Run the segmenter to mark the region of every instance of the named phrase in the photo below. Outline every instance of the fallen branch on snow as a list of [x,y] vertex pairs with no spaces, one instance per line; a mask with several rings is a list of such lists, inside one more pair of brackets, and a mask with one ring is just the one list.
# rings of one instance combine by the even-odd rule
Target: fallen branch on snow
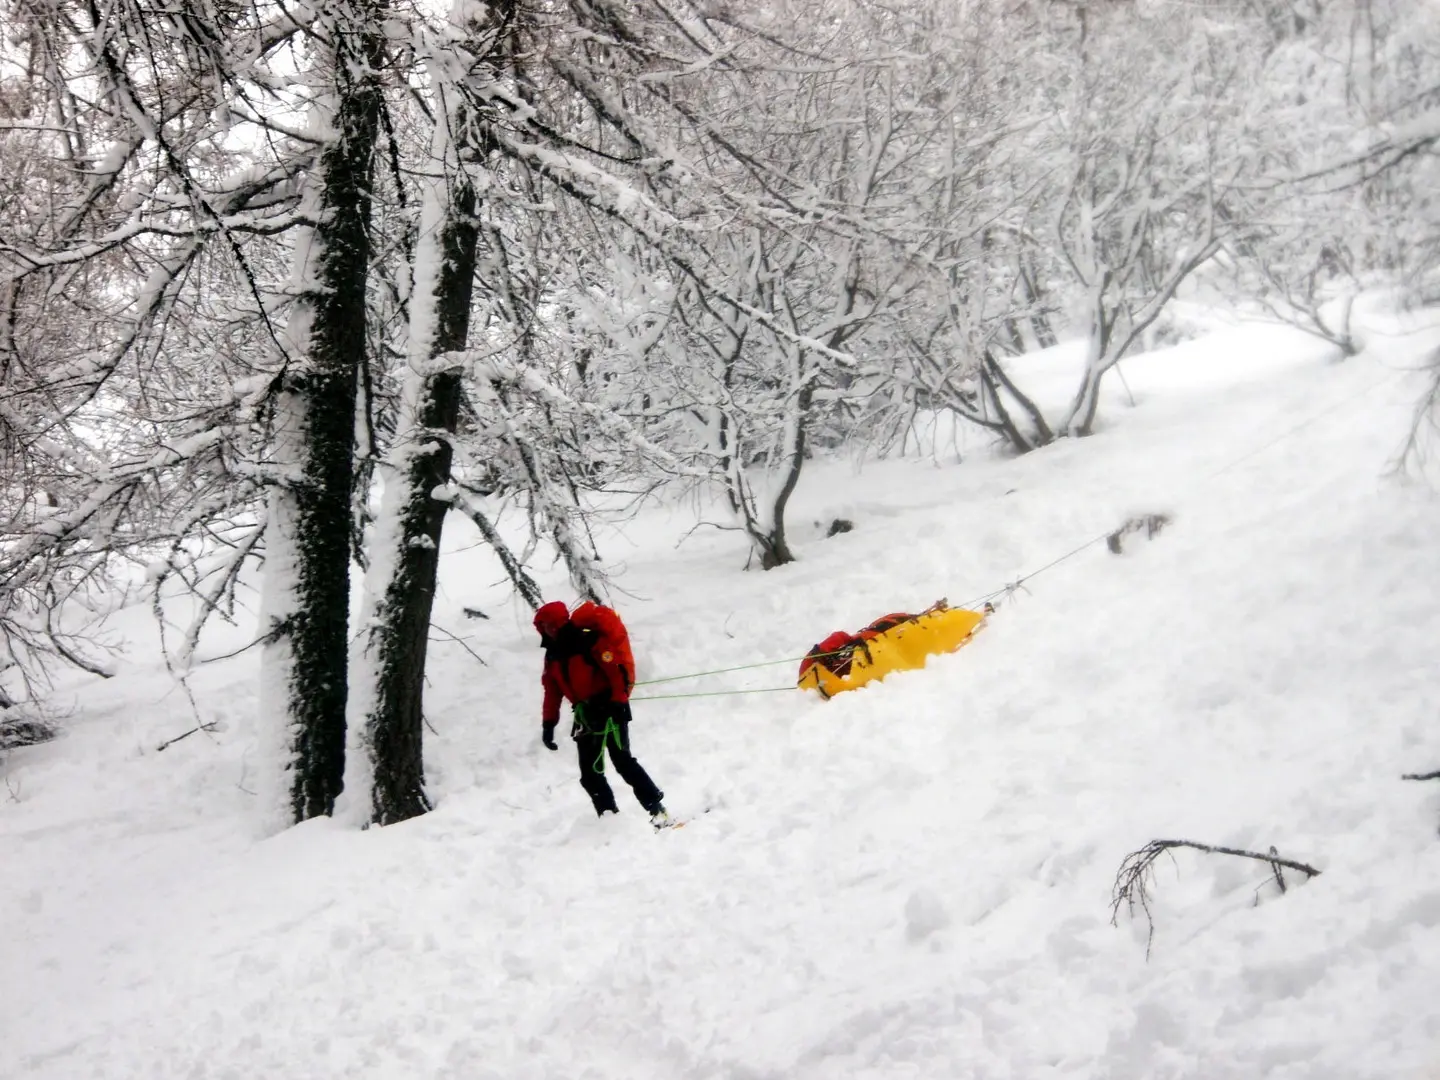
[[197,732],[204,732],[208,733],[223,730],[223,725],[218,720],[201,724],[177,736],[163,742],[156,747],[156,752],[159,752]]
[[1402,774],[1401,780],[1423,781],[1440,779],[1440,769],[1426,773],[1412,774]]
[[436,626],[432,624],[431,630],[443,634],[445,638],[458,644],[478,662],[483,666],[488,666],[481,656],[468,644],[467,640],[460,637],[442,627]]
[[1112,554],[1122,554],[1124,538],[1128,535],[1143,532],[1147,540],[1152,539],[1173,520],[1167,515],[1162,513],[1153,513],[1130,518],[1119,528],[1106,536],[1107,546]]
[[41,719],[28,715],[17,716],[0,719],[0,752],[24,746],[35,745],[46,742],[54,738],[56,734],[55,726]]
[[1288,891],[1282,869],[1291,869],[1305,874],[1307,880],[1320,874],[1319,870],[1307,864],[1280,857],[1272,845],[1268,854],[1184,840],[1152,840],[1142,848],[1127,855],[1118,870],[1112,894],[1112,925],[1118,925],[1118,913],[1123,903],[1131,915],[1138,906],[1148,920],[1147,958],[1153,941],[1154,924],[1147,881],[1153,876],[1153,865],[1160,856],[1171,849],[1185,847],[1207,853],[1249,858],[1269,865],[1278,888],[1283,893]]

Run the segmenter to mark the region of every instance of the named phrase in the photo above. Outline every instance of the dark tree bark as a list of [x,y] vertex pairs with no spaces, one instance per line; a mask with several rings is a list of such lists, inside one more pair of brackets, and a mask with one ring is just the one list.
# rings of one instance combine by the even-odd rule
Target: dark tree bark
[[272,643],[283,638],[288,652],[288,716],[292,734],[289,806],[294,821],[330,814],[343,785],[345,756],[351,508],[358,366],[366,344],[366,287],[370,252],[369,229],[374,149],[382,104],[378,72],[383,50],[380,5],[372,4],[334,20],[332,48],[335,137],[322,153],[316,182],[321,184],[321,213],[314,232],[320,251],[312,289],[298,301],[311,310],[304,360],[283,376],[279,391],[298,403],[302,450],[284,521],[294,562],[293,607],[271,631]]
[[[405,473],[386,482],[401,484],[406,497],[400,513],[398,558],[379,609],[380,624],[373,639],[376,652],[376,699],[367,728],[374,768],[372,801],[374,821],[382,826],[425,813],[432,807],[425,792],[423,753],[424,714],[423,697],[428,636],[437,576],[442,529],[449,503],[432,498],[433,489],[450,481],[453,451],[450,440],[434,436],[409,458]],[[453,184],[441,240],[443,259],[436,289],[436,325],[431,355],[465,348],[476,262],[478,232],[474,217],[476,198],[473,187],[462,178]],[[462,399],[460,372],[452,369],[427,378],[417,413],[418,425],[432,436],[455,433]]]
[[[996,412],[1002,432],[1016,453],[1023,454],[1053,441],[1054,435],[1037,405],[1013,381],[993,354],[987,349],[981,360],[980,375],[982,386]],[[1024,430],[1012,417],[1001,396],[1001,388],[1013,399],[1029,419],[1029,430]]]
[[807,450],[807,423],[813,395],[813,388],[807,384],[798,395],[796,428],[792,445],[788,449],[788,466],[783,482],[773,501],[769,531],[756,533],[753,537],[760,549],[762,569],[767,570],[796,561],[788,544],[785,527],[785,516],[789,501],[798,484]]

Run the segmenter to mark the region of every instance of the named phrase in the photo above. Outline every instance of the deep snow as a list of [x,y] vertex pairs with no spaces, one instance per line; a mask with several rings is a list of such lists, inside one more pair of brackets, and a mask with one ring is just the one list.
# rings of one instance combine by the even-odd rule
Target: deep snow
[[[567,740],[554,755],[539,746],[539,652],[527,616],[460,518],[453,518],[432,654],[429,767],[436,812],[405,825],[365,832],[325,819],[265,838],[257,805],[259,728],[254,651],[198,668],[190,680],[202,718],[224,728],[154,750],[195,723],[185,694],[165,672],[144,607],[119,612],[110,626],[129,646],[115,680],[67,682],[65,737],[10,756],[0,803],[0,1076],[12,1078],[636,1078],[1423,1077],[1440,1075],[1440,788],[1398,777],[1440,766],[1440,502],[1432,485],[1394,470],[1420,383],[1409,371],[1437,335],[1372,331],[1368,353],[1341,365],[1303,335],[1250,325],[1124,363],[1136,407],[1111,379],[1101,433],[1014,460],[936,458],[811,468],[797,497],[798,565],[746,574],[737,534],[691,527],[690,506],[654,506],[600,538],[646,677],[798,656],[827,633],[891,611],[987,594],[1141,512],[1167,512],[1173,524],[1115,557],[1096,543],[1026,583],[966,650],[827,703],[796,691],[636,702],[635,749],[688,827],[655,835],[621,785],[619,818],[591,818]],[[1160,836],[1278,851],[1324,871],[1280,897],[1260,864],[1182,852],[1159,865],[1150,958],[1144,916],[1110,925],[1110,888],[1123,855]],[[793,663],[652,688],[649,695],[786,685]],[[1065,348],[1020,362],[1062,397],[1077,353]],[[248,625],[208,637],[201,652],[228,653],[254,632]],[[823,539],[833,516],[853,519],[854,532]]]

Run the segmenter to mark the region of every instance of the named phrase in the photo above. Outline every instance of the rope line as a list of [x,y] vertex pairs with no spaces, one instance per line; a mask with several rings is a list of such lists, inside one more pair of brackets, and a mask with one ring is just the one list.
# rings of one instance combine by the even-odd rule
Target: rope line
[[1201,487],[1297,434],[1301,431],[1345,406],[1352,406],[1360,399],[1410,373],[1407,369],[1400,369],[1383,378],[1377,380],[1359,393],[1346,396],[1285,430],[1260,446],[1252,449],[1201,479],[1196,486]]
[[800,688],[796,685],[751,689],[744,689],[713,691],[703,691],[690,693],[649,695],[629,699],[634,702],[645,701],[736,695],[793,691]]
[[[698,678],[744,670],[790,663],[797,663],[806,658],[802,656],[740,665],[705,671],[656,678],[636,681],[633,686],[647,686],[694,678]],[[828,653],[823,655],[827,656],[834,654]]]
[[[959,606],[963,609],[972,609],[980,605],[1014,593],[1027,581],[1059,565],[1108,537],[1113,530],[1107,530],[1038,568],[993,591],[976,597]],[[732,666],[723,668],[636,681],[634,687],[647,686],[800,662],[806,659],[819,659],[844,653],[846,648],[823,653],[808,653],[802,656]],[[774,692],[799,688],[793,686],[756,689],[701,692],[682,694],[650,695],[631,699],[637,701],[670,699],[737,694]]]
[[[1327,406],[1199,480],[1195,487],[1200,488],[1295,435],[1338,410],[1409,373],[1402,370],[1377,380],[1358,394],[1351,394]],[[998,598],[1011,596],[1023,587],[1024,583],[1058,566],[1112,535],[1113,529],[1100,533],[1038,568],[1023,575],[993,591],[974,597],[959,606],[964,609],[973,609],[982,604],[995,602]],[[739,665],[718,669],[638,681],[634,686],[646,686],[799,662],[811,657],[818,659],[844,652],[844,649],[826,653],[811,653],[804,656]],[[757,689],[712,691],[683,694],[653,695],[632,699],[638,701],[777,692],[798,689],[798,685]]]
[[1067,561],[1095,544],[1105,540],[1115,531],[1108,530],[1093,537],[1035,570],[1021,576],[998,589],[976,597],[963,603],[960,607],[969,609],[987,602],[992,602],[997,598],[1010,595],[1020,589],[1025,582]]

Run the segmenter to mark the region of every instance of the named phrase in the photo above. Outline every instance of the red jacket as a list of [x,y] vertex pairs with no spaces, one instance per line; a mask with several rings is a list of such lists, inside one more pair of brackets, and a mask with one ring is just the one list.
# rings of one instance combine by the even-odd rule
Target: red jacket
[[542,717],[544,723],[557,723],[562,698],[573,703],[604,699],[626,703],[634,680],[634,663],[626,630],[618,615],[612,609],[586,601],[566,618],[564,605],[556,602],[544,605],[535,615],[535,624],[547,646],[542,678],[544,697]]

